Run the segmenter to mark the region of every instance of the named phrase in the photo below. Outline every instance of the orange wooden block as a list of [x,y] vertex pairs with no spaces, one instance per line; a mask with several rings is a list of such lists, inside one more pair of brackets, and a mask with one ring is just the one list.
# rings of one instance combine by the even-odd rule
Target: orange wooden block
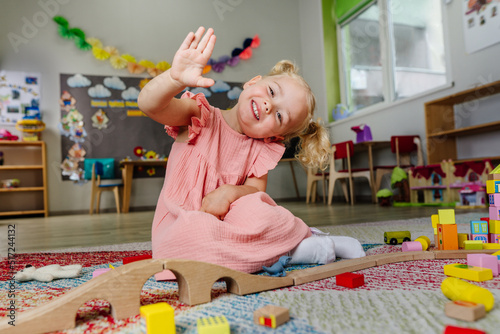
[[458,241],[457,224],[437,224],[438,236],[438,250],[458,250]]

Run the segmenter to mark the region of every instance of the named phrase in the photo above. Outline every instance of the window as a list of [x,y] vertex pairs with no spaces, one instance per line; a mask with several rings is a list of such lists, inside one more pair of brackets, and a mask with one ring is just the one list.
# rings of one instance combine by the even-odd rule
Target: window
[[437,5],[435,0],[406,1],[402,0],[380,0],[367,5],[340,25],[341,72],[343,85],[342,89],[343,103],[354,114],[361,109],[381,103],[388,103],[420,94],[448,83],[443,32],[441,5]]

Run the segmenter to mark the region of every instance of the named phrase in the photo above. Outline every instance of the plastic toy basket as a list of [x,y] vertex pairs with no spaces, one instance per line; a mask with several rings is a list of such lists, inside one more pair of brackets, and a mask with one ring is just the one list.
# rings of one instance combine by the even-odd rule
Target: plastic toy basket
[[41,133],[45,128],[45,123],[40,120],[32,119],[25,119],[21,120],[18,120],[16,124],[16,129],[22,132],[23,136],[23,141],[37,141],[41,140]]

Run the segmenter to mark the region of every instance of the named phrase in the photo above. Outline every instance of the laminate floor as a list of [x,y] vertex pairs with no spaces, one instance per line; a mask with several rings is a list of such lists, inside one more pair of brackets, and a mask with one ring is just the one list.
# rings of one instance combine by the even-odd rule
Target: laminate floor
[[[110,213],[95,214],[91,216],[87,214],[30,218],[0,219],[0,234],[2,238],[0,246],[0,255],[5,256],[9,247],[15,244],[16,253],[31,252],[79,247],[87,247],[151,241],[151,225],[154,213],[153,211],[143,211],[124,214]],[[278,203],[306,222],[309,226],[344,225],[356,223],[395,220],[424,217],[429,217],[437,212],[438,207],[382,207],[372,204],[357,203],[353,206],[342,203],[334,203],[330,206],[321,203],[307,204],[303,201],[299,202],[284,201]],[[482,210],[487,215],[486,209],[477,209],[475,210],[461,210],[456,212],[477,212]]]

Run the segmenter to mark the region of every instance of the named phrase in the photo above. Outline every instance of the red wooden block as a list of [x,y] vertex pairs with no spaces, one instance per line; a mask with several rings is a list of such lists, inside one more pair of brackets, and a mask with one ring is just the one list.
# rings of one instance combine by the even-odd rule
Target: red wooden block
[[129,263],[143,260],[150,259],[153,257],[150,255],[138,255],[140,256],[126,257],[122,259],[124,265]]
[[364,275],[362,274],[348,273],[344,273],[336,276],[336,285],[351,288],[355,288],[364,285]]
[[449,325],[445,327],[443,334],[485,334],[487,333],[481,330],[471,328],[461,327]]

